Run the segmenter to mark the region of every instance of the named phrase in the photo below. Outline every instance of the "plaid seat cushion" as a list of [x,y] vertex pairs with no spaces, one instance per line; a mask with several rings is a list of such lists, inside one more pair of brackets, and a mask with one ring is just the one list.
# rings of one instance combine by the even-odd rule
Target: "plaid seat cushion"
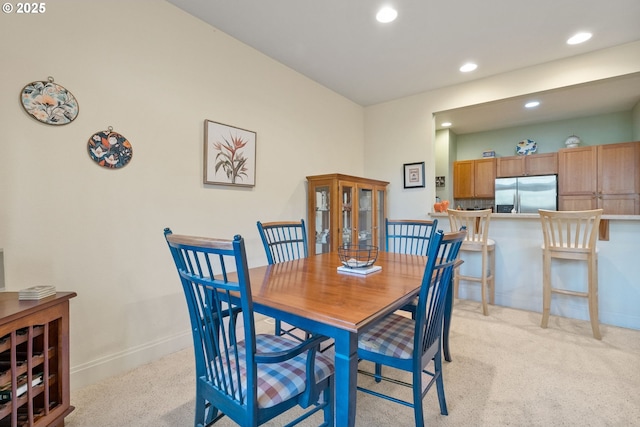
[[359,349],[397,358],[408,359],[412,357],[415,328],[415,321],[404,316],[396,314],[390,314],[381,320],[371,329],[359,337],[358,344]]
[[[257,363],[258,370],[257,377],[257,399],[259,408],[269,408],[300,394],[306,389],[306,367],[307,351],[289,360],[278,363]],[[261,334],[256,336],[256,352],[263,353],[286,351],[295,347],[301,343],[299,343],[280,336]],[[318,383],[333,374],[334,370],[333,360],[317,351],[315,362],[315,379]],[[238,342],[238,353],[240,364],[240,381],[242,385],[242,396],[246,399],[247,387],[247,382],[245,360],[246,349],[243,342]],[[234,373],[234,384],[237,378]]]

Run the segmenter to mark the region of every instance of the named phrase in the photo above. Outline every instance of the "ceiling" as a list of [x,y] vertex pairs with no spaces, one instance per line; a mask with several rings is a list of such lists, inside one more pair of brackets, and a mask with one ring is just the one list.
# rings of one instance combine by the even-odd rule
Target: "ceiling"
[[[573,119],[631,110],[640,100],[640,72],[620,77],[600,80],[553,90],[455,109],[435,113],[435,129],[443,129],[442,122],[453,122],[452,130],[457,134],[465,134],[552,121]],[[540,101],[540,106],[529,110],[524,107],[525,103],[533,100]]]
[[[171,3],[240,41],[362,106],[366,106],[585,53],[640,40],[640,0],[617,0],[610,2],[599,0],[537,0],[528,2],[508,0],[242,0],[167,0]],[[374,19],[377,8],[388,3],[398,9],[398,18],[390,24],[380,24]],[[584,93],[586,100],[603,100],[587,94],[585,86],[581,91],[565,94],[559,93],[554,102],[568,110],[577,100],[566,97]],[[565,41],[577,31],[588,31],[594,34],[592,39],[580,45],[568,46]],[[477,62],[479,69],[470,73],[459,73],[458,68],[467,61]],[[620,110],[629,103],[630,90],[621,90],[624,100],[615,108],[609,100],[606,108]],[[626,83],[635,84],[636,102],[640,99],[640,87],[635,80]]]

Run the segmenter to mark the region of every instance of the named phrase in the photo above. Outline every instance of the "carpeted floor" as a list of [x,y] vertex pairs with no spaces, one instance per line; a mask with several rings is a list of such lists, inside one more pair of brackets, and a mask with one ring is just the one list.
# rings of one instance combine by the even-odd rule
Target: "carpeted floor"
[[[548,329],[539,328],[540,314],[490,305],[490,316],[484,317],[478,302],[459,300],[455,304],[451,335],[452,363],[444,362],[444,377],[449,416],[440,416],[435,388],[424,398],[425,425],[433,426],[640,426],[640,331],[601,325],[602,341],[593,339],[589,322],[552,317]],[[71,392],[71,404],[77,408],[67,419],[66,427],[180,427],[193,425],[194,394],[193,355],[191,349],[185,349],[123,375]],[[358,393],[356,425],[361,426],[414,426],[412,409],[362,393]],[[409,389],[383,382],[385,389],[405,399],[410,399]],[[295,409],[268,424],[279,427],[295,416]],[[319,425],[322,415],[316,414],[304,425]],[[373,385],[372,379],[359,375],[359,384]],[[226,417],[215,425],[226,426],[235,425]],[[260,327],[271,331],[273,327],[262,321]]]

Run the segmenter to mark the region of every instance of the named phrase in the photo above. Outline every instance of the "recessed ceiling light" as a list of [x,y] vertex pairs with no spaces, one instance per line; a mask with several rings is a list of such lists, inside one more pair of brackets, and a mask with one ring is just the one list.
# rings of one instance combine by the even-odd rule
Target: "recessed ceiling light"
[[525,105],[526,108],[534,108],[540,105],[540,102],[538,101],[529,101],[531,102],[527,102]]
[[592,34],[587,32],[581,32],[576,34],[567,40],[567,44],[573,45],[582,43],[588,40],[592,37]]
[[442,125],[441,126],[445,127],[449,127],[453,124],[450,122],[444,122],[440,124]]
[[473,63],[467,63],[460,67],[460,71],[463,72],[469,72],[473,71],[477,68],[477,64]]
[[397,18],[398,12],[394,9],[390,7],[383,7],[377,12],[376,17],[377,20],[382,23],[388,23],[393,21]]

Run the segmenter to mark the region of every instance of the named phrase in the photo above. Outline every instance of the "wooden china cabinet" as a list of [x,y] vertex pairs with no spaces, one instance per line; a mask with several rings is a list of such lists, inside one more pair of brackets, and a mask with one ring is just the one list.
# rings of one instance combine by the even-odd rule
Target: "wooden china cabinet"
[[326,174],[307,177],[308,185],[308,247],[310,255],[337,251],[339,246],[356,244],[365,245],[373,245],[383,249],[385,244],[384,218],[386,217],[386,189],[389,183],[384,181],[340,174]]

